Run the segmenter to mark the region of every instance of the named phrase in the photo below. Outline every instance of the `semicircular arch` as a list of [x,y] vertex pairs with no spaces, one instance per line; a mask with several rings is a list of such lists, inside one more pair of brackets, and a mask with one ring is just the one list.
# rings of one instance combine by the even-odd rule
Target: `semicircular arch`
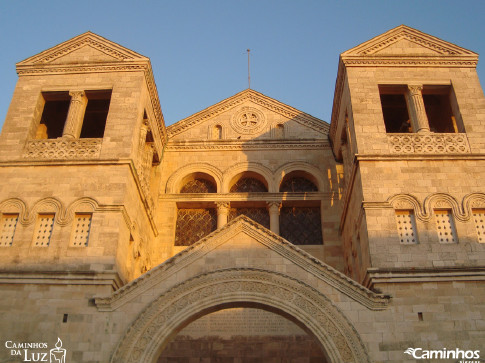
[[245,162],[236,164],[225,170],[223,175],[222,190],[223,193],[228,193],[231,187],[231,183],[237,175],[247,172],[250,172],[258,174],[265,180],[268,188],[268,192],[275,192],[275,186],[273,178],[273,174],[271,170],[261,164],[253,162]]
[[331,362],[370,362],[366,349],[356,330],[342,312],[324,295],[302,282],[283,274],[259,269],[243,268],[224,269],[199,275],[177,285],[152,302],[138,317],[120,342],[111,358],[111,362],[121,363],[148,362],[155,363],[163,349],[182,326],[198,318],[203,311],[222,304],[249,303],[258,304],[281,311],[291,316],[309,330],[317,339]]
[[275,183],[278,190],[285,176],[293,172],[298,172],[298,171],[309,174],[311,176],[310,181],[315,182],[319,192],[321,192],[329,189],[328,183],[325,182],[325,178],[323,172],[315,166],[311,164],[305,162],[299,161],[301,162],[293,162],[287,163],[278,168],[275,173]]
[[166,186],[166,193],[170,194],[173,193],[178,193],[178,192],[182,186],[183,181],[191,174],[199,173],[203,173],[207,174],[214,179],[217,188],[217,192],[221,192],[222,178],[222,172],[216,167],[208,163],[194,163],[186,165],[175,172],[169,177]]

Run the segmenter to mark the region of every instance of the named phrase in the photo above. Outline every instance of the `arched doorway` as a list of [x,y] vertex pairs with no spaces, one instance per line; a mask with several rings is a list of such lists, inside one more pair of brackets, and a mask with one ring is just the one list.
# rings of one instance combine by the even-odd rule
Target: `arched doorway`
[[300,362],[311,362],[328,363],[329,361],[318,339],[304,326],[287,314],[281,311],[261,304],[243,303],[232,303],[214,307],[206,311],[201,317],[188,322],[166,346],[156,363],[183,362],[187,361],[208,362]]
[[213,310],[218,310],[222,306],[253,304],[277,311],[290,317],[314,335],[322,347],[330,363],[371,362],[358,334],[344,314],[324,295],[303,282],[280,273],[254,268],[234,268],[214,271],[199,275],[178,284],[152,302],[137,318],[118,345],[110,362],[123,363],[133,362],[156,363],[162,352],[176,334],[186,325]]

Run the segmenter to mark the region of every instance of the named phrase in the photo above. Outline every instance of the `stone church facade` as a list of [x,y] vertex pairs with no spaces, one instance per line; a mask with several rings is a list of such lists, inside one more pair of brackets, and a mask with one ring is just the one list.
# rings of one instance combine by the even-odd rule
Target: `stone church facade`
[[[391,30],[341,54],[330,124],[249,88],[166,128],[149,59],[89,31],[16,64],[19,78],[0,138],[0,249],[1,333],[0,362],[18,362],[51,349],[60,337],[68,362],[412,362],[421,357],[430,361],[444,356],[448,361],[484,357],[485,325],[485,182],[485,100],[476,71],[478,54],[403,25]],[[11,344],[43,342],[47,346],[31,346],[17,355]]]

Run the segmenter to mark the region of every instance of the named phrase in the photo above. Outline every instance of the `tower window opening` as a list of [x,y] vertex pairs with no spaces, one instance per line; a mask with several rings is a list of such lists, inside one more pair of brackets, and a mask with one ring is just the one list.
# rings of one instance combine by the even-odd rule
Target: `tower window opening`
[[84,115],[80,138],[103,138],[111,99],[111,90],[105,91],[85,91],[88,101]]
[[36,132],[36,139],[55,139],[62,136],[69,109],[71,97],[67,91],[65,92],[46,92],[42,93],[45,102],[40,122]]
[[455,133],[459,132],[459,129],[456,118],[453,112],[451,101],[451,90],[449,86],[431,87],[433,86],[425,86],[423,89],[423,100],[430,129],[430,131],[438,133]]
[[380,96],[382,109],[386,131],[388,133],[409,133],[413,132],[408,111],[404,89],[398,88],[394,89],[380,88]]

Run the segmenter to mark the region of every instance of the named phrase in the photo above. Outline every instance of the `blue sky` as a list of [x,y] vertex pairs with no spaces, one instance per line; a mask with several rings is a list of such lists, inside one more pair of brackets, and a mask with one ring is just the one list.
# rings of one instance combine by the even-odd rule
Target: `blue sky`
[[[485,1],[450,1],[446,0],[406,1],[316,1],[310,0],[208,1],[148,1],[59,0],[28,1],[0,0],[0,43],[2,50],[0,61],[0,124],[3,124],[16,82],[15,63],[89,30],[146,56],[151,59],[165,121],[169,125],[247,88],[247,48],[251,48],[251,88],[329,122],[331,111],[339,54],[402,23],[481,54],[485,54]],[[485,77],[485,66],[479,62],[478,71],[483,83]]]

